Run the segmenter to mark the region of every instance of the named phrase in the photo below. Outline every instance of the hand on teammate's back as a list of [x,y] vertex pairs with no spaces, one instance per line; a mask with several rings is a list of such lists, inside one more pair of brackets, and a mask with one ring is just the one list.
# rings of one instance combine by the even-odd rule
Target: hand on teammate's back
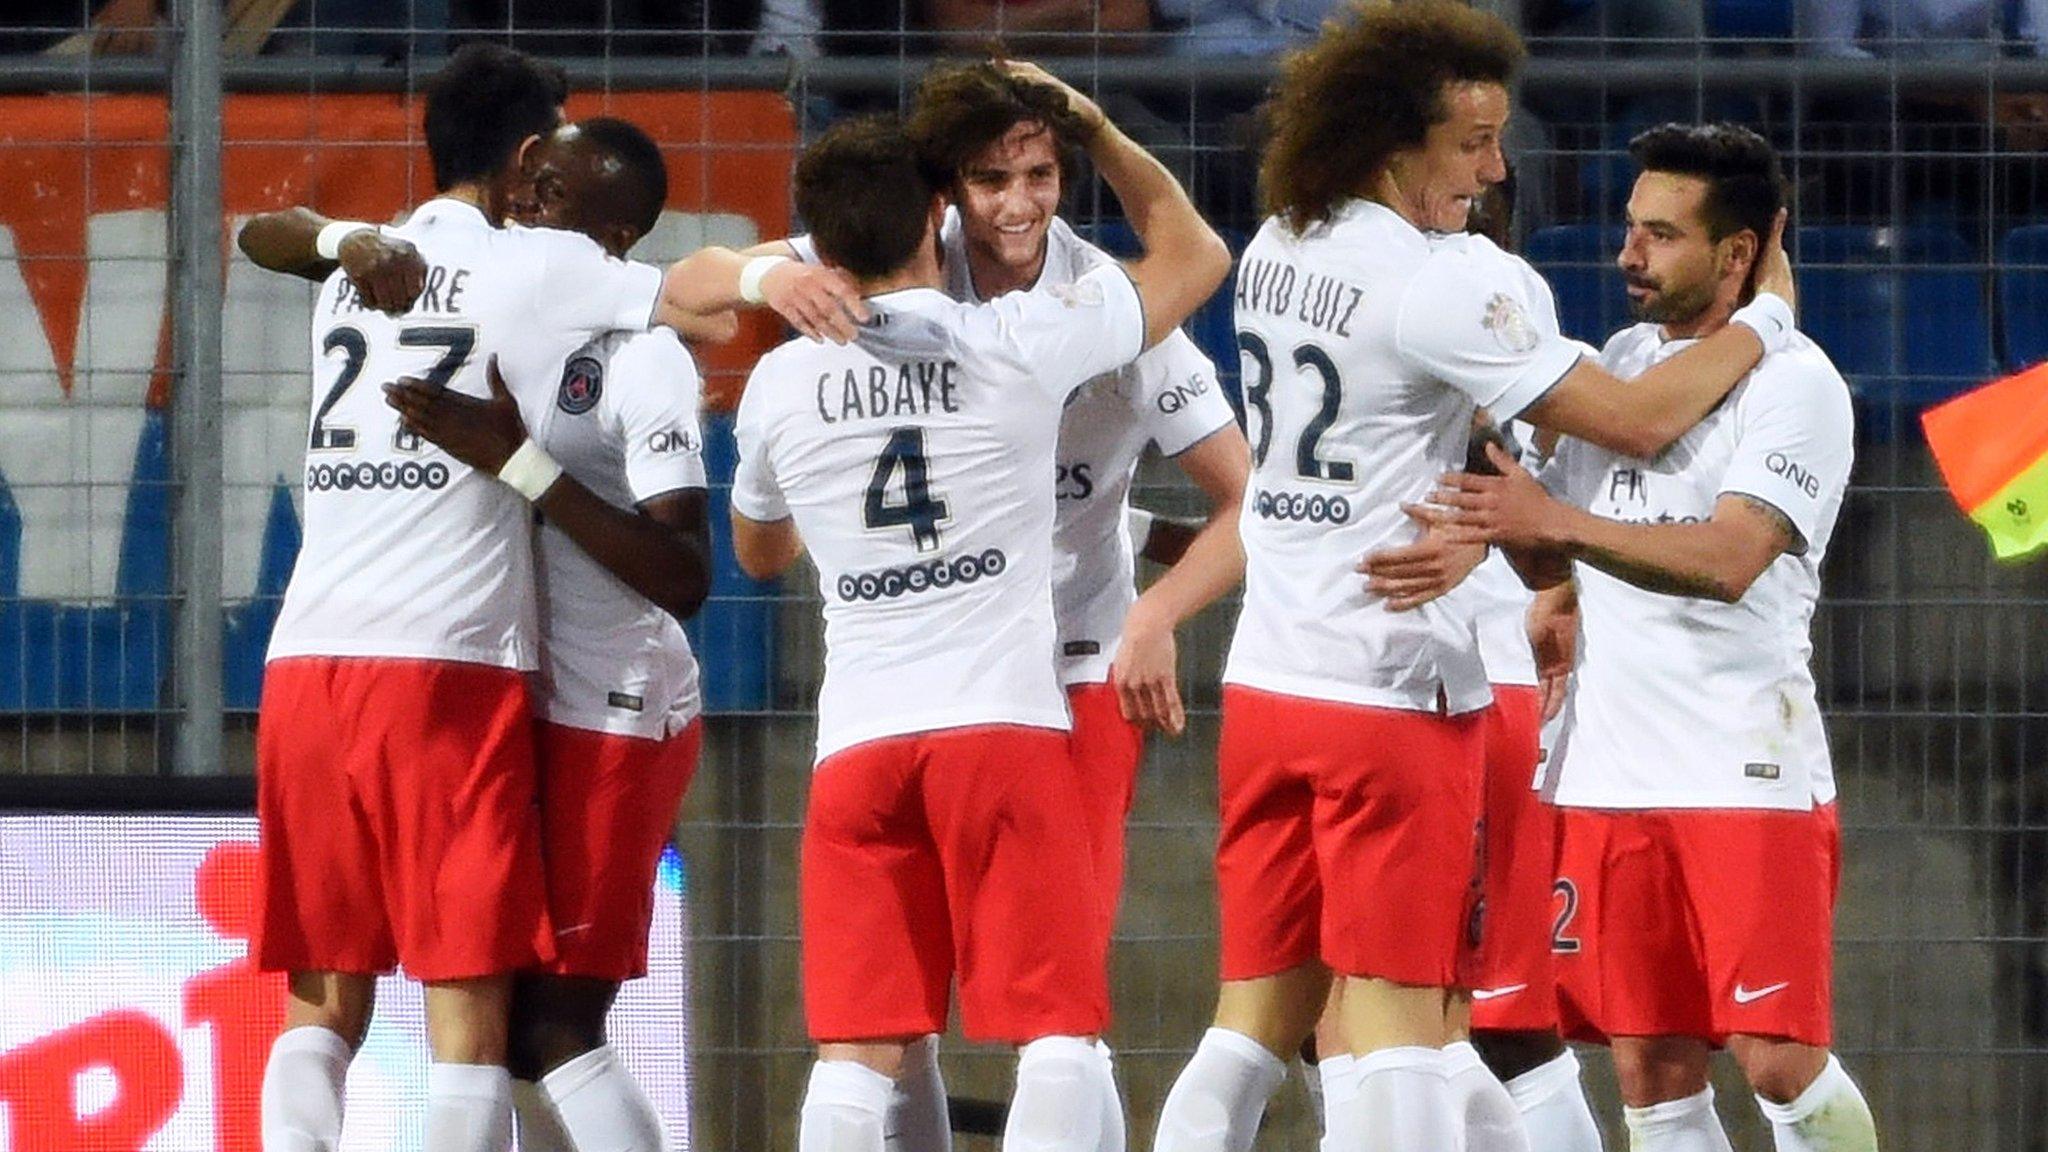
[[763,302],[802,335],[843,345],[851,342],[870,315],[854,278],[839,268],[790,260],[777,265],[762,277],[760,285]]
[[1127,615],[1115,660],[1110,669],[1110,680],[1117,692],[1123,717],[1129,722],[1154,727],[1177,737],[1185,730],[1185,713],[1177,681],[1177,645],[1171,623],[1152,621],[1147,614],[1135,608]]
[[376,310],[395,315],[408,312],[425,288],[427,262],[409,240],[385,235],[377,228],[363,228],[345,237],[337,249],[338,261],[366,305]]
[[516,403],[506,387],[494,355],[487,365],[487,377],[491,391],[489,399],[479,399],[413,377],[403,377],[384,386],[388,404],[401,414],[404,427],[439,447],[469,467],[495,475],[528,437]]
[[1463,471],[1445,474],[1431,500],[1450,513],[1437,519],[1445,526],[1446,539],[1459,543],[1489,543],[1513,548],[1548,549],[1564,543],[1565,528],[1571,510],[1551,497],[1539,481],[1498,444],[1487,444],[1486,454],[1501,474],[1492,477]]
[[1442,518],[1425,506],[1403,505],[1403,510],[1423,528],[1423,535],[1411,544],[1375,551],[1359,562],[1355,570],[1368,576],[1368,591],[1385,598],[1387,609],[1394,611],[1411,610],[1434,600],[1458,586],[1484,559],[1488,550],[1483,543],[1453,542],[1439,523]]

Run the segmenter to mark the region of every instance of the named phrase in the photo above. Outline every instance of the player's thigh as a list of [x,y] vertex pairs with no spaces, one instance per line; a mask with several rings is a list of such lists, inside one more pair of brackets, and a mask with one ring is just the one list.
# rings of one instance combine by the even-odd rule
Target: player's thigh
[[1088,834],[1106,914],[1112,924],[1120,894],[1125,863],[1126,824],[1134,799],[1136,778],[1143,755],[1144,737],[1140,727],[1124,719],[1116,690],[1107,683],[1071,685],[1067,692],[1072,720],[1071,756],[1085,812]]
[[1324,890],[1322,928],[1324,958],[1340,975],[1379,978],[1400,985],[1437,988],[1469,987],[1476,944],[1484,744],[1480,713],[1456,716],[1378,708],[1353,708],[1325,719],[1314,736],[1325,746],[1316,759],[1315,837]]
[[362,739],[376,742],[378,762],[356,767],[356,790],[381,843],[384,886],[401,960],[410,975],[427,982],[480,979],[531,967],[551,954],[539,827],[533,727],[525,676],[512,669],[443,661],[388,661],[356,669],[349,691]]
[[1084,824],[1084,806],[1070,760],[1067,734],[1058,730],[1015,726],[989,726],[925,733],[922,781],[925,806],[944,869],[959,973],[963,1031],[974,1040],[1020,1043],[1046,1035],[1089,1035],[1107,1024],[1106,933],[1075,930],[1099,917],[1099,892]]
[[555,974],[621,982],[645,974],[657,869],[684,794],[698,764],[703,726],[697,721],[668,739],[647,739],[544,723],[537,726],[542,842],[557,955],[547,970]]
[[1327,716],[1325,703],[1226,684],[1218,755],[1220,824],[1216,864],[1220,917],[1222,975],[1225,981],[1253,981],[1322,962],[1320,931],[1323,895],[1315,842],[1310,733]]
[[373,753],[358,740],[340,682],[345,663],[327,657],[278,659],[266,667],[258,724],[257,772],[260,863],[255,958],[264,970],[369,974],[391,970],[398,958],[385,901],[381,844],[355,792],[355,761]]
[[799,868],[802,980],[807,1027],[814,1042],[857,1042],[945,1031],[953,962],[952,920],[938,851],[926,821],[918,785],[919,737],[907,736],[865,742],[830,756],[814,770],[804,821]]
[[1563,1028],[1573,1038],[1596,1041],[1608,1036],[1685,1036],[1707,1040],[1714,1035],[1706,959],[1700,945],[1699,927],[1669,812],[1563,808],[1552,934]]
[[1684,854],[1687,889],[1698,916],[1716,1035],[1780,1037],[1824,1050],[1832,1043],[1832,929],[1839,837],[1832,807],[1806,811],[1714,810],[1674,816]]
[[1541,719],[1540,697],[1533,687],[1495,685],[1495,701],[1485,718],[1484,874],[1478,967],[1473,986],[1472,1023],[1476,1031],[1553,1031],[1558,1023],[1552,953],[1554,883],[1556,875],[1556,812],[1533,787]]

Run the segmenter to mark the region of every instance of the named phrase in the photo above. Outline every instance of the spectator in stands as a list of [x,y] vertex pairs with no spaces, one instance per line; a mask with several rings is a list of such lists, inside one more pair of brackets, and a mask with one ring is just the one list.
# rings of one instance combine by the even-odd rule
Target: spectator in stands
[[1152,40],[1139,34],[1153,30],[1149,0],[916,0],[926,22],[946,50],[971,54],[985,52],[992,41],[999,41],[1007,51],[1026,56],[1090,55],[1099,52],[1135,52],[1151,46]]
[[1322,22],[1343,6],[1333,0],[1157,0],[1156,9],[1164,24],[1178,27],[1168,49],[1175,54],[1194,56],[1270,56],[1313,39]]
[[1799,0],[1797,28],[1809,54],[1825,57],[1869,59],[1878,56],[1936,58],[1984,58],[2012,48],[2039,55],[2043,33],[2048,31],[2048,2],[2036,0]]

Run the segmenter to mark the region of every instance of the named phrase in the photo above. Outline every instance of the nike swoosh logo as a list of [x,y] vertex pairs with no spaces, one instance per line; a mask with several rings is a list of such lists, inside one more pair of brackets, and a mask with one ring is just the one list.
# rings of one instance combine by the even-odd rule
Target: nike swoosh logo
[[1735,988],[1733,992],[1733,998],[1738,1005],[1745,1005],[1772,995],[1789,987],[1789,981],[1774,984],[1753,990],[1746,989],[1739,984]]
[[1526,989],[1528,985],[1524,983],[1495,988],[1471,990],[1471,998],[1476,1001],[1486,1001],[1515,994]]

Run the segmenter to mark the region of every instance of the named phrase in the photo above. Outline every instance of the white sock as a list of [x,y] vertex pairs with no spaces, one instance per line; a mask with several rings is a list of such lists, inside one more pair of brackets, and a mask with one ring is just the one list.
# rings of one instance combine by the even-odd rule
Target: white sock
[[1508,1081],[1505,1086],[1523,1120],[1532,1152],[1602,1152],[1601,1137],[1583,1090],[1580,1065],[1575,1053],[1567,1049],[1555,1058]]
[[1249,1152],[1269,1097],[1286,1078],[1286,1065],[1251,1037],[1214,1026],[1205,1033],[1194,1054],[1173,1085],[1160,1114],[1154,1152]]
[[1121,1094],[1116,1082],[1116,1069],[1113,1051],[1104,1040],[1097,1039],[1095,1046],[1096,1052],[1102,1063],[1112,1089],[1105,1101],[1099,1150],[1103,1152],[1127,1152],[1127,1119]]
[[1354,1152],[1415,1152],[1464,1148],[1465,1123],[1445,1072],[1445,1057],[1440,1049],[1417,1046],[1405,1046],[1379,1050],[1357,1058],[1357,1094],[1337,1110],[1339,1130],[1352,1134]]
[[1016,1088],[1012,1099],[1001,1147],[1007,1152],[1099,1152],[1103,1138],[1104,1117],[1110,1107],[1121,1108],[1115,1101],[1116,1087],[1108,1066],[1091,1041],[1071,1036],[1048,1036],[1029,1042],[1019,1050]]
[[583,1053],[559,1066],[543,1078],[542,1087],[560,1118],[575,1152],[662,1152],[664,1144],[660,1120],[651,1102],[609,1045]]
[[342,1134],[344,1083],[353,1052],[340,1034],[319,1026],[300,1026],[282,1032],[273,1043],[263,1078],[260,1099],[261,1137],[265,1152],[335,1152]]
[[1470,1152],[1530,1152],[1530,1143],[1521,1115],[1508,1091],[1487,1067],[1472,1043],[1460,1040],[1443,1048],[1444,1072],[1456,1107],[1463,1117],[1465,1128],[1465,1148]]
[[906,1051],[903,1069],[894,1084],[884,1135],[886,1152],[951,1152],[951,1132],[946,1091],[938,1058],[938,1036],[927,1035],[910,1044]]
[[854,1061],[820,1060],[814,1064],[800,1114],[798,1152],[882,1152],[884,1124],[895,1082],[889,1077]]
[[553,1104],[538,1083],[524,1080],[513,1080],[512,1095],[518,1152],[576,1152],[576,1147]]
[[427,1087],[426,1148],[436,1152],[507,1152],[511,1147],[514,1127],[510,1073],[502,1066],[434,1062],[429,1065]]
[[1699,1093],[1682,1099],[1641,1108],[1624,1107],[1624,1118],[1629,1131],[1631,1152],[1734,1152],[1714,1109],[1714,1092],[1710,1085]]
[[1794,1100],[1780,1105],[1758,1096],[1758,1104],[1772,1126],[1776,1152],[1876,1152],[1877,1140],[1873,1118],[1863,1094],[1832,1052],[1819,1076]]
[[1355,1126],[1356,1116],[1348,1106],[1358,1094],[1358,1059],[1348,1053],[1333,1053],[1320,1058],[1310,1077],[1320,1085],[1323,1134],[1319,1146],[1320,1152],[1349,1152],[1359,1144],[1362,1138]]

